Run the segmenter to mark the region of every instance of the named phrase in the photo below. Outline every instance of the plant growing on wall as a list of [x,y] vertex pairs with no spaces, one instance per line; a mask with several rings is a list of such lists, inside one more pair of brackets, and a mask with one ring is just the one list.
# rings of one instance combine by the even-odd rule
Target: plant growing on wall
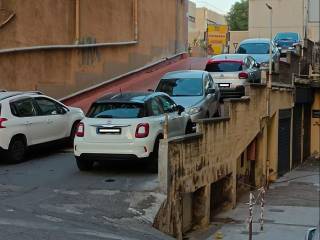
[[235,3],[231,8],[226,17],[227,22],[230,27],[230,30],[235,31],[239,31],[248,30],[248,13],[249,5],[248,0],[242,0],[240,1]]

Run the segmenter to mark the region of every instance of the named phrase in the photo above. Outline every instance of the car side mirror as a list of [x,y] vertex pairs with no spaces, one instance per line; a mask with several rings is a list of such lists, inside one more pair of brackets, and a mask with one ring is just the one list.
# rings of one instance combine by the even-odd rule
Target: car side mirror
[[185,111],[185,108],[183,106],[179,105],[177,107],[178,114],[181,115],[181,113]]
[[66,114],[67,112],[64,108],[60,107],[62,108],[58,108],[57,114],[62,115]]
[[260,63],[257,63],[255,64],[256,68],[260,68],[261,67]]
[[213,88],[210,88],[207,90],[207,94],[213,94],[217,91]]

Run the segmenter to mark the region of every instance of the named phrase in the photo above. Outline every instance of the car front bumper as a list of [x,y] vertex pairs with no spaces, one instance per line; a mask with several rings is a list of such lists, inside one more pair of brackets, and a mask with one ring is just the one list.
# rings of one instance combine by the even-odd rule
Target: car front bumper
[[107,159],[122,159],[144,158],[148,157],[153,150],[153,145],[147,144],[146,142],[132,143],[95,143],[75,140],[74,147],[74,152],[75,156],[80,157],[88,157],[97,158],[102,160]]

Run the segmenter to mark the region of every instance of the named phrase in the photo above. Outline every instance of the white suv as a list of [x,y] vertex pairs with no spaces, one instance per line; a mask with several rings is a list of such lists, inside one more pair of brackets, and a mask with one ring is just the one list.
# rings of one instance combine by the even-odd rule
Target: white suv
[[53,99],[38,92],[12,92],[0,91],[0,150],[4,150],[5,161],[6,160],[12,163],[16,163],[22,161],[28,147],[34,145],[45,143],[57,140],[69,138],[73,138],[77,125],[82,119],[84,115],[81,109],[68,107]]
[[165,113],[168,114],[168,133],[169,137],[178,136],[189,132],[192,127],[189,115],[184,113],[184,107],[177,105],[166,93],[159,93],[150,92],[146,93],[111,93],[93,103],[86,117],[82,120],[78,126],[74,143],[74,152],[79,170],[91,170],[95,161],[110,160],[133,159],[144,159],[150,157],[149,162],[154,170],[157,166],[159,141],[163,136],[163,126],[165,119]]

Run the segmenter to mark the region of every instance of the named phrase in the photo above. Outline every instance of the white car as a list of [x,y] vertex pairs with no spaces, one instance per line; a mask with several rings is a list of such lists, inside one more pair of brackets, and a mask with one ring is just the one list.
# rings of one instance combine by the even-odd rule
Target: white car
[[0,91],[0,148],[4,153],[5,159],[11,163],[17,163],[23,160],[28,147],[44,143],[46,143],[62,139],[73,138],[78,123],[83,119],[84,115],[81,109],[69,107],[39,92],[12,92]]
[[95,161],[129,159],[149,159],[151,164],[155,169],[157,165],[159,141],[163,136],[163,126],[165,119],[165,113],[168,113],[168,137],[183,135],[190,130],[191,125],[190,116],[183,112],[185,108],[175,103],[166,93],[160,93],[148,92],[146,93],[112,93],[107,95],[93,103],[86,117],[82,120],[78,126],[74,143],[74,152],[76,159],[78,168],[83,171],[91,170]]

